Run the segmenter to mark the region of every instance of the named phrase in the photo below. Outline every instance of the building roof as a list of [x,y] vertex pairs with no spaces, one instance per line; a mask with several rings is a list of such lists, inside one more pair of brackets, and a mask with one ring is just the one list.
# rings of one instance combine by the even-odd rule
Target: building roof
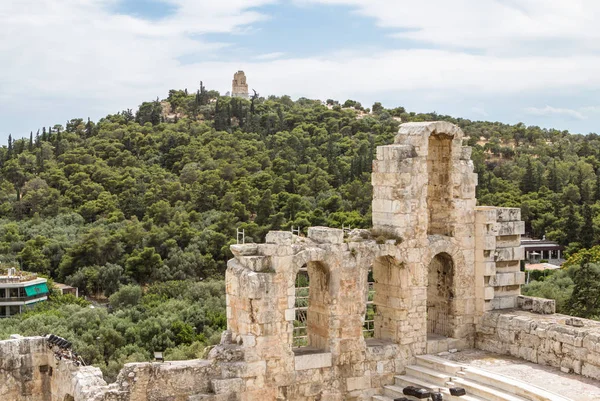
[[538,264],[529,264],[525,265],[525,270],[529,270],[531,271],[535,270],[540,271],[551,270],[560,269],[560,266],[555,265],[550,263],[540,263]]
[[542,250],[562,250],[565,248],[559,244],[555,241],[553,241],[542,239],[521,239],[521,245],[524,249],[524,250],[529,252],[533,251]]

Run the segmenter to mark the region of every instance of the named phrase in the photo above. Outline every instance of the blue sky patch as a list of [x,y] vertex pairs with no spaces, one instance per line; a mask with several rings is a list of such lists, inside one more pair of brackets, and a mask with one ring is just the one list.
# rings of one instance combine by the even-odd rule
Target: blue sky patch
[[159,0],[122,0],[117,3],[115,8],[111,11],[120,14],[128,15],[149,20],[159,20],[175,13],[177,9],[176,5]]

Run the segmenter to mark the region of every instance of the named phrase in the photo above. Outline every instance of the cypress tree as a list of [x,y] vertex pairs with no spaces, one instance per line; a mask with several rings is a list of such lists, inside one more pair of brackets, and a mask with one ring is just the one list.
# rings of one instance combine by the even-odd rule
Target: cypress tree
[[535,174],[531,160],[531,158],[527,158],[527,164],[525,173],[521,183],[521,188],[524,193],[528,193],[536,191],[536,182]]
[[565,220],[564,229],[568,242],[573,242],[577,241],[580,232],[580,228],[579,217],[576,210],[575,205],[570,201],[566,213]]
[[559,179],[558,178],[556,163],[556,160],[554,160],[551,167],[550,167],[548,175],[548,185],[549,189],[556,193],[560,191]]
[[594,200],[596,201],[600,201],[600,168],[596,173],[596,184]]
[[86,134],[86,137],[89,138],[92,136],[93,130],[93,125],[89,117],[88,116],[88,121],[87,121],[85,130]]
[[592,210],[589,204],[584,204],[582,210],[583,224],[580,237],[582,244],[585,248],[591,248],[594,242],[594,234],[593,215]]

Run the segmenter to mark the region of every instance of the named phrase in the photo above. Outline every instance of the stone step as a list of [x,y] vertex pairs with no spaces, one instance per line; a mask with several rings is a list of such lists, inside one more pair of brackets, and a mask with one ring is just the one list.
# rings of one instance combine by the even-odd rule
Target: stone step
[[445,387],[447,382],[452,379],[453,375],[445,372],[440,372],[439,370],[435,370],[422,366],[416,365],[406,366],[406,374],[408,375],[424,381],[424,382],[431,383],[437,385],[441,387]]
[[379,395],[376,395],[372,396],[372,401],[393,401],[393,398],[387,397],[388,396]]
[[[403,392],[404,386],[399,386],[389,385],[384,387],[384,395],[393,400],[397,398],[401,398],[404,397],[409,399],[410,400],[415,401],[419,400],[419,401],[423,401],[411,396],[404,395]],[[431,399],[427,399],[424,401],[429,401]]]
[[[373,398],[373,400],[382,401],[392,401],[396,398],[400,398],[404,397],[409,399],[413,401],[423,401],[411,396],[407,396],[403,394],[404,387],[395,385],[384,386],[384,396],[375,396],[378,397],[383,397],[381,398]],[[470,395],[460,396],[452,396],[447,388],[440,388],[441,392],[443,395],[445,401],[485,401],[484,399]],[[425,400],[430,401],[430,399]]]
[[416,361],[417,365],[440,372],[444,372],[453,375],[462,370],[463,366],[449,361],[445,359],[438,357],[430,355],[421,355],[416,357]]
[[407,375],[403,375],[399,376],[395,376],[395,386],[401,388],[401,389],[408,386],[412,386],[429,389],[429,390],[437,392],[441,388],[446,386],[437,385],[423,380],[418,378]]
[[469,380],[461,378],[455,378],[450,384],[455,387],[462,387],[466,389],[467,394],[471,394],[489,401],[527,401],[527,399],[516,395],[507,393],[499,389]]
[[570,399],[550,392],[537,386],[526,383],[516,379],[496,374],[492,372],[472,367],[466,367],[463,371],[458,372],[458,376],[475,382],[495,387],[505,392],[519,396],[531,401],[570,401]]

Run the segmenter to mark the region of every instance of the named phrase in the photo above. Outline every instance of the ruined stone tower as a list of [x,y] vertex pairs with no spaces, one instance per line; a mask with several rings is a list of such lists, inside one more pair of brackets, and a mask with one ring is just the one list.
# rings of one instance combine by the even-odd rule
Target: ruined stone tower
[[240,70],[234,74],[234,77],[232,83],[232,90],[231,97],[241,97],[246,99],[249,97],[248,86],[246,81],[246,77],[244,72]]

